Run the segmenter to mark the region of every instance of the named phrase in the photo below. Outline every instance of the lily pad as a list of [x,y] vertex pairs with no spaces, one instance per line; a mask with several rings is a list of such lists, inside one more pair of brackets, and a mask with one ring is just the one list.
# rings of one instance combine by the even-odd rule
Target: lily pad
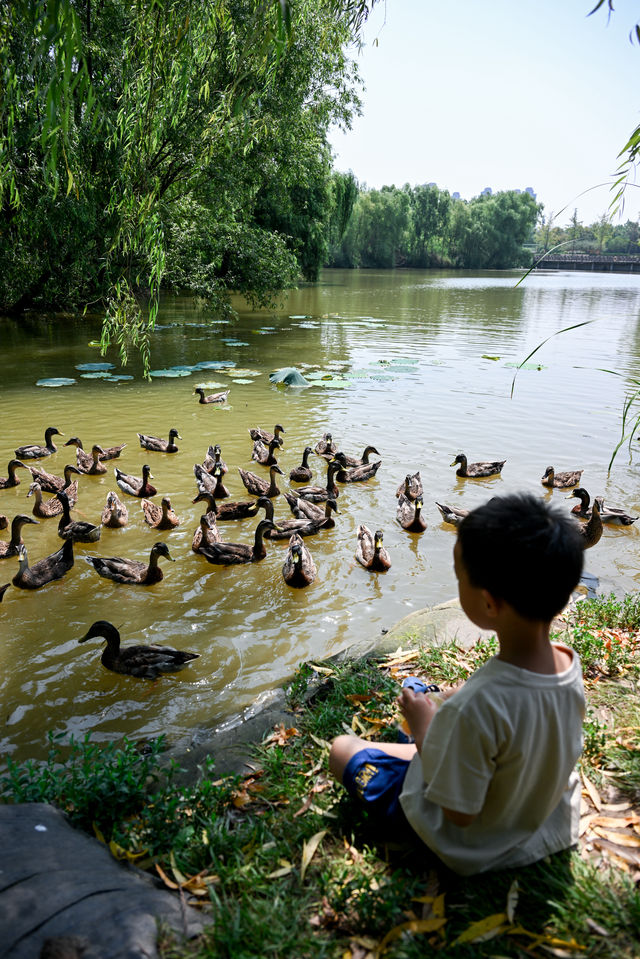
[[81,373],[81,378],[94,379],[112,379],[112,374],[107,371],[96,371],[94,372]]
[[268,374],[271,383],[282,383],[291,386],[310,386],[309,382],[297,369],[290,367],[286,367]]
[[36,386],[49,387],[58,387],[74,385],[77,382],[75,378],[57,377],[52,377],[39,380],[36,382]]
[[542,364],[532,363],[527,363],[521,364],[514,362],[508,362],[504,364],[507,367],[522,369],[533,370],[541,371],[545,368]]
[[131,381],[134,379],[133,375],[123,374],[113,374],[108,378],[110,382]]
[[107,371],[115,368],[115,364],[107,362],[100,362],[98,363],[93,363],[79,364],[74,367],[79,371],[91,372],[100,371]]
[[170,368],[177,371],[182,371],[190,373],[197,369],[197,367],[192,365],[175,365]]
[[239,346],[245,347],[251,345],[247,342],[235,339],[230,339],[226,338],[221,340],[222,343],[226,345]]
[[255,381],[249,379],[241,378],[233,378],[232,381],[233,383],[243,385],[251,384]]
[[320,381],[316,381],[312,384],[315,386],[320,386],[324,388],[342,388],[350,385],[350,381],[343,378],[333,378],[329,379],[324,379]]
[[237,368],[232,372],[236,375],[244,377],[248,376],[252,377],[261,375],[259,371],[246,368]]
[[236,363],[232,361],[202,361],[195,364],[195,369],[222,369],[228,367],[235,367]]
[[209,381],[205,382],[198,382],[197,387],[204,389],[212,389],[229,386],[226,382],[220,381]]
[[188,376],[189,372],[179,370],[171,369],[162,369],[150,371],[150,375],[153,377],[176,378],[183,376]]
[[290,314],[289,319],[296,320],[300,319],[302,320],[308,319],[312,318],[308,315],[291,315]]

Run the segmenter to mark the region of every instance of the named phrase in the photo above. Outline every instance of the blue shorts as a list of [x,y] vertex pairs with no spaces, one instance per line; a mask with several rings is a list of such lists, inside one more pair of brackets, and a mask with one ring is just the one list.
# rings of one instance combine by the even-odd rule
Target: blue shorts
[[342,782],[348,793],[380,818],[393,825],[403,825],[406,821],[399,800],[410,761],[402,758],[392,756],[379,749],[367,747],[360,750],[351,757],[344,770]]

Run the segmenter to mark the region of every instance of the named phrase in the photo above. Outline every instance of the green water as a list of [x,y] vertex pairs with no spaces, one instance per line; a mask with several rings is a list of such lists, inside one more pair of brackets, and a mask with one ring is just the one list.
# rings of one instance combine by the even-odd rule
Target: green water
[[[210,323],[188,298],[166,300],[153,338],[153,369],[222,360],[229,368],[143,381],[136,361],[122,372],[115,351],[101,358],[89,343],[99,336],[99,321],[0,320],[3,367],[1,471],[21,443],[42,442],[46,426],[80,437],[85,446],[128,444],[116,465],[137,476],[148,462],[160,494],[169,494],[182,526],[157,535],[145,524],[138,500],[127,497],[130,524],[123,530],[104,530],[99,544],[75,546],[76,563],[67,577],[33,593],[10,587],[0,607],[3,719],[0,752],[24,758],[44,754],[47,729],[100,739],[168,734],[171,741],[188,741],[267,697],[304,659],[324,657],[354,643],[365,645],[412,610],[448,599],[457,591],[450,558],[455,536],[433,505],[435,500],[472,508],[491,494],[526,488],[570,508],[563,491],[545,492],[539,478],[549,464],[558,470],[584,468],[583,485],[608,503],[640,512],[637,463],[621,455],[611,476],[605,470],[619,431],[624,392],[640,372],[639,281],[631,276],[542,273],[513,288],[517,274],[326,272],[318,284],[286,296],[278,313],[247,312],[241,304],[237,323]],[[307,541],[319,570],[316,582],[306,590],[290,590],[281,575],[285,543],[267,544],[267,559],[244,567],[213,567],[189,549],[202,504],[191,504],[196,493],[193,464],[202,462],[209,444],[220,443],[233,499],[247,499],[237,466],[265,474],[252,462],[249,428],[286,428],[280,464],[286,474],[328,429],[342,450],[358,455],[369,442],[379,449],[383,463],[374,481],[342,487],[337,527]],[[77,640],[97,618],[115,622],[125,643],[164,642],[201,654],[182,672],[152,684],[105,671],[97,641],[78,646]],[[600,543],[586,555],[603,590],[638,589],[638,529],[607,528]],[[162,538],[176,563],[162,562],[164,581],[150,588],[119,586],[99,577],[82,558],[85,553],[145,560],[152,544]],[[421,471],[429,526],[421,537],[404,532],[395,521],[395,491],[407,472]],[[383,528],[393,567],[386,574],[370,574],[355,563],[356,527]],[[111,462],[106,476],[81,476],[76,517],[98,522],[109,489],[116,489]],[[501,477],[476,481],[459,480],[449,464],[463,450],[470,459],[507,459]],[[31,563],[59,548],[56,519],[23,531]],[[287,366],[332,377],[303,390],[273,387],[268,372]],[[166,438],[171,427],[179,429],[179,452],[175,456],[142,451],[137,431]],[[541,340],[564,327],[590,319],[593,324],[556,337],[519,373],[514,398],[509,398],[514,368]],[[28,481],[0,493],[0,513],[30,512]],[[133,381],[83,379],[75,365],[107,361]],[[210,392],[230,387],[229,404],[200,407],[193,386],[207,384]],[[220,525],[226,539],[251,543],[256,522],[251,520]],[[74,460],[72,447],[36,463],[59,475]],[[45,377],[75,377],[75,385],[58,389],[35,387]],[[0,586],[17,572],[17,560],[0,560]],[[311,456],[316,483],[325,477],[325,462]],[[276,518],[290,516],[283,497],[275,499]]]

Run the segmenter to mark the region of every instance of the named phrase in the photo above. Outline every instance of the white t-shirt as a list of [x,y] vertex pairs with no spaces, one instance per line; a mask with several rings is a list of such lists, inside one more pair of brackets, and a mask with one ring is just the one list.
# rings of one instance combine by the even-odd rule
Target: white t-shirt
[[[430,725],[421,750],[409,766],[400,800],[407,819],[418,835],[450,868],[464,876],[493,869],[525,865],[577,842],[580,800],[579,780],[574,768],[582,748],[582,727],[585,705],[580,662],[576,652],[568,650],[573,659],[569,668],[560,674],[542,674],[523,669],[494,658],[469,677],[464,686],[439,708]],[[469,826],[459,828],[444,817],[442,807],[477,816]]]

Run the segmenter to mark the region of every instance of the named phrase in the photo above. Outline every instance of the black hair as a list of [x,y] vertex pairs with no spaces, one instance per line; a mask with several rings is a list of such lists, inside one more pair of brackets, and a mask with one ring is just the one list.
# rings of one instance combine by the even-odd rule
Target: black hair
[[463,519],[458,531],[461,559],[472,585],[485,589],[495,598],[505,600],[525,619],[548,622],[563,609],[581,576],[584,552],[579,530],[572,516],[556,510],[540,498],[528,493],[519,493],[494,498],[472,511]]

